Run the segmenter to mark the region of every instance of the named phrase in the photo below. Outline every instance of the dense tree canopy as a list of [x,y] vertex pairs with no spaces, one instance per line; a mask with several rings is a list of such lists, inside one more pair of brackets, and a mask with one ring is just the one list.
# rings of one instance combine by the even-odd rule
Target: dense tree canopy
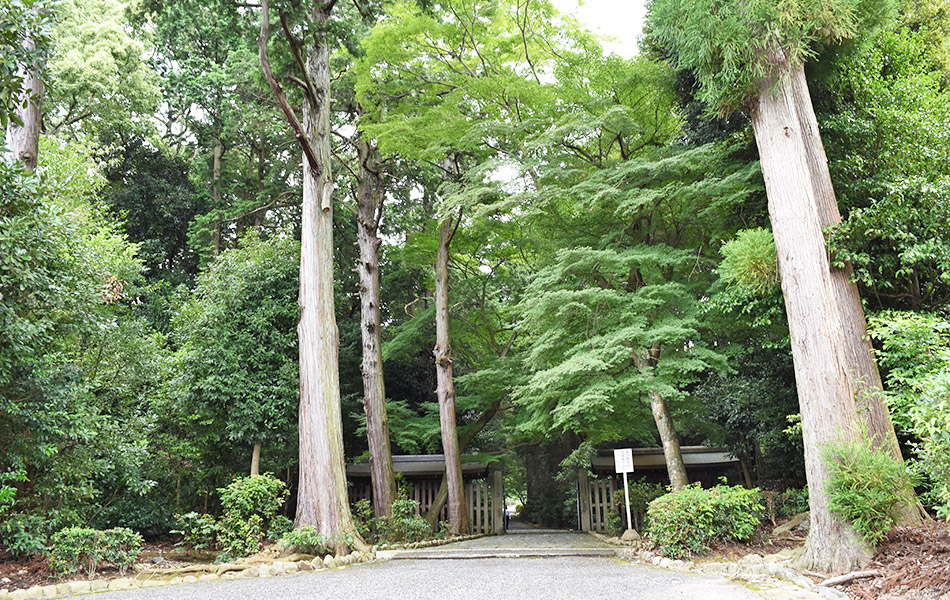
[[[215,491],[259,464],[289,486],[292,499],[284,512],[325,528],[336,547],[360,543],[348,521],[343,463],[405,453],[440,453],[448,430],[460,449],[506,471],[510,490],[537,521],[574,526],[573,484],[597,452],[630,445],[664,447],[672,487],[687,483],[675,465],[679,444],[723,445],[743,463],[736,482],[779,488],[802,483],[815,448],[814,378],[802,371],[801,339],[813,329],[856,333],[835,355],[847,373],[821,409],[859,442],[866,414],[872,445],[916,463],[925,505],[949,514],[947,370],[950,353],[950,13],[941,2],[652,0],[641,54],[630,59],[606,52],[600,39],[546,0],[349,1],[242,3],[211,1],[0,0],[0,252],[0,547],[20,556],[40,552],[56,530],[69,525],[128,526],[154,537],[168,536],[178,513],[221,513]],[[31,72],[45,81],[38,166],[32,173],[7,151]],[[809,247],[839,307],[803,320],[801,267],[791,240],[809,226]],[[306,487],[313,459],[334,470],[334,486]],[[809,197],[799,218],[781,220],[782,193]],[[777,108],[787,109],[794,136],[768,133]],[[776,185],[777,177],[800,168],[807,185]],[[809,465],[814,507],[821,508],[824,489]],[[883,433],[890,425],[882,398],[891,407],[900,447]],[[454,420],[445,411],[448,391],[454,396]],[[309,451],[311,440],[327,441],[326,451]]]

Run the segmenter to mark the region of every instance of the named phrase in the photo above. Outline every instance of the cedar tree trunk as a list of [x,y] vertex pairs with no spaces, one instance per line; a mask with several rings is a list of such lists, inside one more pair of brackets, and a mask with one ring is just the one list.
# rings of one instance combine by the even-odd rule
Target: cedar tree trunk
[[[314,165],[306,154],[303,161],[303,188],[299,306],[301,311],[298,326],[300,365],[299,446],[300,460],[296,527],[312,526],[329,541],[342,534],[354,535],[356,547],[364,547],[353,522],[349,507],[344,458],[338,364],[339,335],[335,318],[334,291],[332,181],[330,175],[330,80],[329,65],[330,49],[319,32],[314,43],[307,47],[305,76],[312,84],[313,94],[307,94],[303,104],[302,130],[313,156]],[[329,17],[329,8],[318,2],[313,12],[313,27],[323,30]],[[342,542],[333,542],[338,549],[346,545]]]
[[359,157],[359,176],[357,198],[358,226],[357,235],[360,257],[358,269],[361,307],[362,361],[361,367],[372,485],[374,514],[378,517],[390,515],[396,489],[390,441],[381,349],[378,259],[380,243],[378,232],[383,203],[383,188],[378,162],[378,150],[361,137],[358,143]]
[[870,550],[848,524],[830,514],[827,495],[828,472],[820,457],[821,446],[836,439],[853,438],[859,431],[857,397],[859,389],[853,373],[852,344],[847,337],[857,334],[840,315],[841,288],[835,284],[822,230],[826,218],[816,198],[814,176],[809,164],[808,155],[792,81],[792,68],[783,52],[777,50],[773,57],[773,80],[762,80],[751,114],[768,198],[768,203],[789,327],[804,439],[805,462],[811,509],[811,525],[801,564],[809,569],[828,572],[846,571],[865,563],[871,556]]
[[448,290],[448,281],[449,245],[453,236],[453,217],[447,217],[441,222],[435,271],[436,277],[436,344],[434,351],[437,376],[437,394],[439,405],[442,442],[445,459],[448,496],[448,516],[452,534],[467,534],[470,529],[465,498],[461,466],[457,429],[449,327]]
[[[868,429],[874,446],[899,461],[903,460],[889,411],[883,397],[883,386],[867,330],[867,321],[857,285],[853,281],[853,266],[847,261],[842,268],[831,266],[831,277],[835,290],[835,296],[839,301],[838,310],[846,331],[852,333],[847,337],[849,369],[857,389],[858,410],[867,412]],[[816,117],[814,111],[803,67],[800,63],[791,65],[791,82],[797,110],[822,227],[827,228],[840,224],[841,218]],[[917,524],[928,518],[912,488],[907,489],[908,503],[902,507],[899,523],[904,525]]]
[[[14,160],[18,160],[27,171],[34,171],[37,165],[38,151],[38,140],[41,127],[42,105],[44,90],[44,85],[39,73],[39,65],[34,65],[33,69],[20,73],[23,77],[18,104],[15,112],[22,125],[11,119],[8,123],[6,134],[6,145]],[[28,34],[24,43],[31,49],[35,46],[32,38]]]

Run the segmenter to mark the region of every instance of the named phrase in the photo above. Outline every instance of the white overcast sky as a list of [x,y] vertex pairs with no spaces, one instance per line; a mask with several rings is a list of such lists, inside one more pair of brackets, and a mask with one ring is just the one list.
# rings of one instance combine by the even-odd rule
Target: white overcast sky
[[573,14],[589,29],[603,36],[614,39],[605,42],[606,49],[625,57],[630,57],[637,53],[637,40],[641,33],[646,11],[645,0],[583,0],[579,4],[578,0],[553,0],[554,5],[562,12]]

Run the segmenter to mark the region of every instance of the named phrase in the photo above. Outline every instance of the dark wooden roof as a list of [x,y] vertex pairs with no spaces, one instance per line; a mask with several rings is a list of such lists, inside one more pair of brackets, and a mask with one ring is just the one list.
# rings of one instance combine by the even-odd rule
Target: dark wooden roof
[[[430,455],[393,455],[393,465],[395,472],[410,477],[441,476],[445,470],[444,454],[434,454]],[[470,457],[462,456],[462,471],[464,477],[477,478],[488,476],[488,464],[480,462],[476,462]],[[363,460],[358,463],[347,466],[346,471],[348,477],[361,478],[370,478],[370,469],[368,460]]]
[[[739,460],[729,454],[726,448],[699,446],[683,446],[681,449],[685,465],[688,470],[692,468],[728,468],[739,464]],[[663,448],[633,448],[634,471],[666,470],[666,466]],[[592,470],[596,473],[606,474],[615,472],[613,450],[599,450],[597,455],[592,460]]]

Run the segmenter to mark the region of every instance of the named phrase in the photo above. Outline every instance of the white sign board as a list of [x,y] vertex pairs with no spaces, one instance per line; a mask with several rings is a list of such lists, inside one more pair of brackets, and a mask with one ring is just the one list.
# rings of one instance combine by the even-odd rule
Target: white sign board
[[629,473],[634,471],[634,464],[633,460],[632,449],[628,448],[624,449],[614,449],[615,473]]

